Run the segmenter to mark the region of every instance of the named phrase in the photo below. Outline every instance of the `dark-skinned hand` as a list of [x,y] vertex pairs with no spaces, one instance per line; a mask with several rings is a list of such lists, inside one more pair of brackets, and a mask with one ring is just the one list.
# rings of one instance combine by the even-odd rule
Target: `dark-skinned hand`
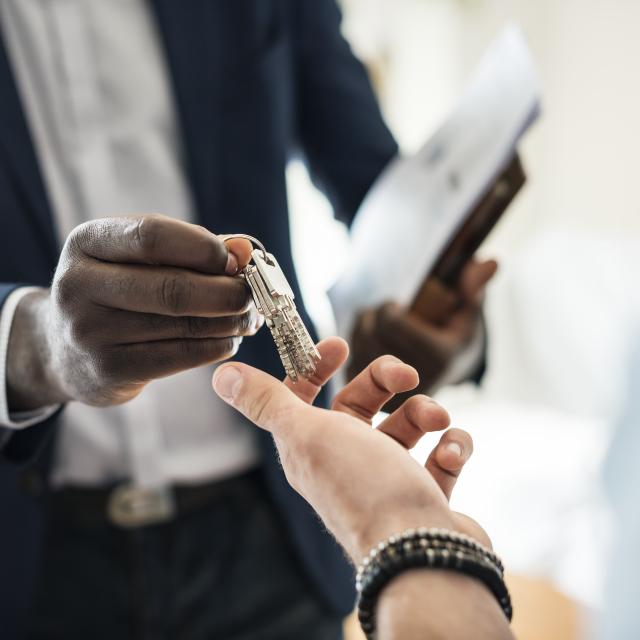
[[242,279],[233,276],[250,260],[251,245],[245,240],[227,240],[199,226],[158,215],[106,218],[81,224],[70,234],[62,250],[51,287],[24,296],[17,308],[9,343],[7,375],[10,408],[13,412],[74,400],[97,406],[120,404],[136,396],[149,381],[233,356],[243,336],[255,334],[262,322],[251,302],[250,292]]
[[[356,322],[352,337],[352,355],[348,368],[348,377],[352,378],[373,360],[383,354],[391,354],[414,367],[419,373],[420,379],[419,390],[425,393],[432,392],[438,381],[448,369],[455,358],[463,352],[482,328],[482,305],[486,286],[497,270],[497,263],[492,260],[481,262],[472,259],[465,267],[461,275],[458,289],[450,293],[458,302],[441,324],[429,322],[416,313],[395,303],[386,303],[379,307],[362,312]],[[384,408],[391,411],[406,399],[407,395],[398,395]]]

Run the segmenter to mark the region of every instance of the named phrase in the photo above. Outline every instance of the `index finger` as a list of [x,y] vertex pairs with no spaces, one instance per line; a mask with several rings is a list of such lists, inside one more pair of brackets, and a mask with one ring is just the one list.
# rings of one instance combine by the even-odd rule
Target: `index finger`
[[386,355],[376,359],[341,390],[336,396],[332,405],[332,409],[350,414],[370,424],[372,419],[376,414],[395,394],[405,392],[415,388],[419,382],[419,376],[415,369],[392,356]]
[[378,425],[377,429],[394,439],[407,449],[412,449],[425,434],[429,432],[443,430],[449,426],[450,418],[446,410],[430,398],[423,395],[414,395],[403,403],[400,407],[386,418],[383,422]]
[[72,249],[76,248],[87,255],[104,262],[171,266],[189,269],[209,274],[235,274],[238,266],[236,257],[230,259],[230,254],[222,239],[203,227],[160,215],[136,216],[108,218],[88,222],[76,228],[69,237],[68,242]]

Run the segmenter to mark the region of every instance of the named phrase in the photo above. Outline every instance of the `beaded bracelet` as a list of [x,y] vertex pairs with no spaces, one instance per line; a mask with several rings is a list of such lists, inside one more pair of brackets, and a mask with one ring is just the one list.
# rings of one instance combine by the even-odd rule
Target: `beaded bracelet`
[[434,529],[421,528],[416,530],[410,529],[401,534],[392,536],[374,547],[357,570],[356,585],[358,593],[358,617],[363,630],[369,639],[373,639],[375,631],[375,609],[378,597],[383,588],[395,577],[406,570],[417,568],[447,569],[457,571],[476,578],[483,582],[495,596],[508,620],[512,619],[512,608],[509,593],[503,578],[503,566],[498,557],[489,549],[466,535],[442,529]]

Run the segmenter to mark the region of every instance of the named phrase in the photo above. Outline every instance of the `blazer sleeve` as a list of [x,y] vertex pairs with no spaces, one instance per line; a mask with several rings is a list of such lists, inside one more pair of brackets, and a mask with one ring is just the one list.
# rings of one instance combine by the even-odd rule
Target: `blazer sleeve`
[[[41,450],[52,435],[58,412],[41,423],[21,430],[16,430],[0,427],[0,462],[8,462],[21,464],[31,461]],[[26,285],[19,283],[0,283],[0,314],[5,302],[11,293],[17,288]]]
[[397,144],[384,121],[365,68],[355,56],[340,31],[341,14],[334,0],[295,0],[291,3],[293,15],[292,33],[297,112],[297,136],[313,181],[328,197],[338,218],[349,224],[368,189],[384,167],[398,152]]
[[[297,135],[313,181],[328,197],[338,218],[350,224],[367,191],[383,169],[398,152],[397,143],[385,123],[364,66],[355,56],[341,33],[341,14],[335,0],[293,0],[291,4],[293,15],[292,33],[297,105]],[[480,383],[485,371],[486,342],[482,357],[466,379]]]

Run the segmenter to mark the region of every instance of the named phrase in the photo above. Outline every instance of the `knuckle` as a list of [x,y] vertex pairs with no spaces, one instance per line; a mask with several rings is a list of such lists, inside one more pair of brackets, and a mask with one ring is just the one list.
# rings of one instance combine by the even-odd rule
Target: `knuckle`
[[69,324],[69,337],[74,343],[84,347],[88,346],[91,341],[91,339],[96,333],[96,324],[94,319],[87,314],[81,314],[74,317]]
[[250,335],[255,333],[256,318],[254,313],[248,311],[236,317],[235,322],[235,335],[241,335],[239,336]]
[[251,300],[249,289],[241,280],[232,280],[231,285],[226,289],[224,302],[226,308],[233,312],[239,313],[248,310]]
[[183,338],[202,338],[206,337],[211,333],[212,323],[210,319],[196,316],[186,316],[188,317],[178,319],[176,323],[178,330],[178,335]]
[[85,250],[89,242],[96,234],[96,221],[89,221],[74,227],[67,237],[63,249],[63,254],[70,254],[83,253]]
[[237,340],[233,338],[214,338],[206,340],[200,340],[196,339],[190,340],[184,340],[180,342],[180,356],[187,362],[215,362],[224,360],[234,355],[237,350]]
[[240,340],[236,338],[229,337],[229,338],[217,339],[218,353],[218,359],[222,360],[227,359],[231,357],[237,353],[240,344]]
[[192,286],[189,278],[179,273],[163,278],[159,291],[161,305],[171,314],[177,316],[182,315],[188,310],[192,294]]
[[418,394],[410,397],[403,403],[402,407],[406,417],[409,426],[421,432],[423,432],[427,426],[423,410],[423,408],[427,402],[431,402],[426,396]]
[[98,375],[104,384],[112,384],[117,381],[122,377],[123,365],[123,360],[122,355],[117,349],[102,349],[95,359],[95,368]]
[[224,272],[226,266],[228,253],[227,249],[223,241],[202,226],[207,235],[206,250],[206,262],[212,266],[217,271]]
[[392,377],[389,373],[385,366],[391,364],[401,364],[401,361],[397,358],[389,354],[385,354],[375,359],[367,368],[370,378],[374,385],[383,391],[388,391],[388,387],[393,381]]
[[52,287],[52,295],[56,303],[63,308],[67,308],[74,304],[80,295],[82,290],[77,280],[75,270],[71,269],[64,269],[61,274],[56,274]]
[[416,394],[408,398],[403,402],[402,407],[406,414],[412,419],[416,418],[418,420],[421,416],[421,410],[424,405],[424,402],[427,397],[420,394]]
[[197,359],[202,356],[204,349],[204,345],[197,340],[191,340],[187,339],[179,342],[178,345],[179,356],[180,358],[189,362],[193,359]]
[[149,256],[153,254],[158,244],[161,232],[161,216],[157,215],[147,215],[136,219],[130,229],[131,243],[142,255]]
[[269,423],[277,418],[278,409],[274,406],[272,394],[267,388],[256,393],[249,402],[247,408],[248,415],[252,421],[260,425]]
[[[145,329],[153,335],[166,329],[167,327],[167,317],[163,315],[154,313],[149,313],[144,316],[145,322]],[[177,334],[181,326],[178,319],[174,319],[174,324]]]

